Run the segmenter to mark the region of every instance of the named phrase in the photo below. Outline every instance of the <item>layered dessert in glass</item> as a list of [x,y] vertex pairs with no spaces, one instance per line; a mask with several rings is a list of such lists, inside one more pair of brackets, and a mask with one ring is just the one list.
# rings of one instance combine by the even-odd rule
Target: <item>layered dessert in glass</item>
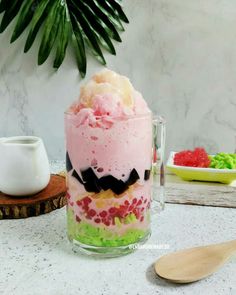
[[128,79],[109,70],[103,70],[92,77],[90,81],[81,88],[79,99],[66,111],[65,116],[67,185],[67,193],[68,203],[67,208],[68,236],[71,241],[82,249],[96,253],[118,255],[131,251],[133,245],[144,242],[150,234],[150,215],[151,183],[150,172],[152,161],[152,114],[141,94],[135,90]]

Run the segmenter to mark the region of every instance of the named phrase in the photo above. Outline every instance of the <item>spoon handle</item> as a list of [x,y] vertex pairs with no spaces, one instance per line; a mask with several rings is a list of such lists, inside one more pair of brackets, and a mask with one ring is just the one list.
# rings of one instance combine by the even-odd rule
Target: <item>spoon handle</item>
[[229,254],[231,257],[235,252],[236,254],[236,240],[231,240],[233,241],[229,241],[221,244],[222,247],[225,248],[225,249]]
[[234,251],[236,251],[236,240],[231,240],[233,241],[230,241],[228,245],[229,245],[230,248]]

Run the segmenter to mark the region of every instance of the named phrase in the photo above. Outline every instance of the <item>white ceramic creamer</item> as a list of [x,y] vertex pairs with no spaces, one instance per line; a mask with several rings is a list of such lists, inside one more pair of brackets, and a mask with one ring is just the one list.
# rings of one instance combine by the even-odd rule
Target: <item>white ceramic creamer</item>
[[14,196],[25,196],[35,194],[45,188],[49,182],[50,178],[50,167],[46,151],[42,139],[34,136],[16,136],[18,137],[0,138],[0,191],[6,194]]

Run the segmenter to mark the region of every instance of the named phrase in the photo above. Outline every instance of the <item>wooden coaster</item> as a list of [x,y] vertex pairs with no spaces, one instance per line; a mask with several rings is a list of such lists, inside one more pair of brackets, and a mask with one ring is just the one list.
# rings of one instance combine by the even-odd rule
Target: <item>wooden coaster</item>
[[61,175],[51,175],[50,181],[47,187],[42,191],[32,196],[24,197],[14,197],[6,195],[0,192],[0,219],[11,219],[24,218],[41,215],[42,214],[48,213],[56,209],[58,209],[66,205],[66,183],[65,178]]

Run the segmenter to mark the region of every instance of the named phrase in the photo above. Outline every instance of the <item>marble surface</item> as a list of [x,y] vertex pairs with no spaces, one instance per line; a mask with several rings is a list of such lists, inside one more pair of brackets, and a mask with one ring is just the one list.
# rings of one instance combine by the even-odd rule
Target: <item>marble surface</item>
[[[117,44],[117,57],[106,55],[108,66],[112,69],[120,72],[130,77],[136,88],[141,91],[153,110],[165,116],[168,123],[168,131],[167,152],[174,150],[201,145],[208,149],[209,154],[219,151],[233,152],[236,147],[236,85],[235,81],[236,71],[235,63],[236,59],[236,41],[235,34],[236,2],[226,0],[145,0],[125,0],[124,4],[125,10],[130,20],[130,24],[126,28],[126,32],[122,34],[123,44]],[[37,44],[35,44],[28,54],[23,54],[23,46],[26,38],[26,34],[13,44],[8,45],[12,27],[0,36],[0,136],[5,136],[23,134],[33,134],[43,137],[51,159],[61,159],[64,155],[63,112],[66,108],[78,95],[81,82],[70,50],[64,64],[57,73],[51,69],[52,57],[47,63],[40,67],[36,66]],[[103,68],[92,59],[89,59],[87,79],[94,71]]]
[[[234,258],[214,275],[196,283],[185,285],[178,285],[167,283],[156,276],[153,269],[153,262],[165,253],[179,249],[229,240],[235,238],[236,226],[236,220],[235,209],[218,208],[167,204],[165,211],[152,217],[152,235],[146,245],[150,248],[168,246],[168,249],[141,249],[127,256],[111,259],[96,259],[75,254],[67,240],[66,233],[66,227],[65,208],[60,209],[42,216],[18,220],[0,220],[0,259],[1,263],[0,284],[1,295],[42,295],[56,295],[95,294],[101,295],[120,294],[138,295],[153,294],[180,294],[193,295],[206,294],[206,289],[208,295],[236,295],[236,279],[235,275],[236,263],[236,258]],[[55,162],[52,168],[53,173],[59,171],[63,168],[63,162]]]
[[169,245],[169,250],[141,249],[128,256],[106,260],[84,257],[74,253],[67,241],[66,233],[65,212],[64,208],[42,216],[19,220],[6,220],[0,221],[0,259],[1,263],[0,284],[1,295],[42,295],[56,295],[95,294],[101,295],[120,294],[138,295],[153,294],[184,294],[199,295],[207,290],[207,294],[232,295],[236,294],[236,279],[235,275],[236,259],[232,260],[213,276],[193,284],[181,286],[170,284],[157,278],[153,270],[153,262],[166,252],[204,244],[219,242],[235,238],[236,224],[235,209],[227,209],[206,207],[175,205],[167,205],[165,211],[159,216],[153,216],[153,233],[147,245]]

